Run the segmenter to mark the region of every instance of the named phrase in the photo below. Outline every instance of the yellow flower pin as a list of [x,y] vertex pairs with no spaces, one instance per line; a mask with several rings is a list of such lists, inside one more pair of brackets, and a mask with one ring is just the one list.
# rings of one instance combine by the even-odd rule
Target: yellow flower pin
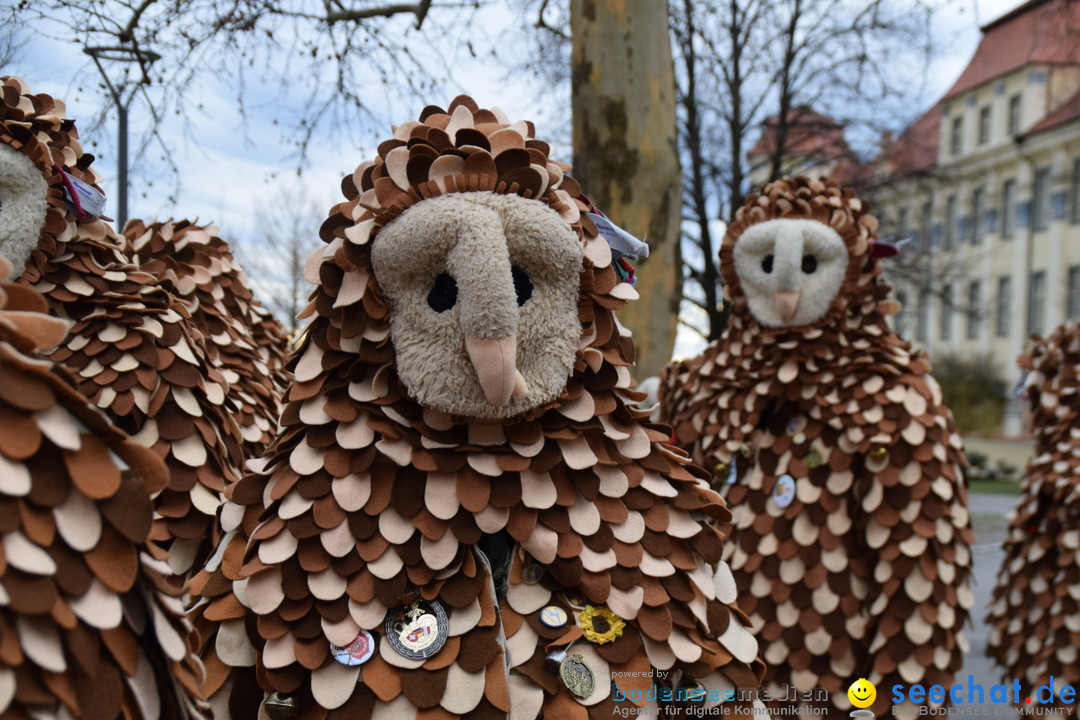
[[587,604],[579,617],[579,623],[587,640],[599,644],[613,642],[622,635],[625,624],[624,620],[606,606],[596,607]]

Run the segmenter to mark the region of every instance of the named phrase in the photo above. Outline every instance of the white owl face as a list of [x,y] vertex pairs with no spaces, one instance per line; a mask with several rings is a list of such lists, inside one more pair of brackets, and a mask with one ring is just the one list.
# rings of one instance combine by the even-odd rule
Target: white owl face
[[843,240],[833,229],[820,222],[802,219],[777,219],[750,226],[734,245],[735,272],[747,297],[749,310],[763,327],[797,327],[813,323],[825,315],[843,283],[848,263],[848,256]]
[[484,192],[450,194],[420,202],[389,223],[374,240],[371,258],[375,277],[389,301],[391,334],[399,376],[417,402],[451,414],[475,418],[498,419],[511,417],[556,399],[572,372],[582,330],[578,312],[579,285],[584,255],[583,244],[558,213],[539,201]]
[[37,247],[40,233],[45,221],[48,186],[40,171],[28,157],[5,144],[0,144],[0,254],[6,257],[13,266],[12,279],[17,278],[22,274],[26,261],[33,249]]

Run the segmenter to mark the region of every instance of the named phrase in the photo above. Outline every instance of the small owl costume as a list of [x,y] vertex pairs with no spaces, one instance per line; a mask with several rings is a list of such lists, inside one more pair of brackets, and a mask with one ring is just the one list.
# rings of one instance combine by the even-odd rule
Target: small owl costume
[[[748,199],[725,235],[720,255],[722,276],[733,313],[727,330],[700,357],[666,369],[661,386],[661,419],[674,425],[677,442],[714,475],[713,480],[732,510],[734,528],[724,550],[739,589],[740,606],[750,614],[767,666],[766,685],[778,693],[828,691],[836,718],[851,709],[845,690],[860,676],[883,688],[896,683],[949,684],[967,644],[962,631],[973,598],[969,586],[971,536],[960,439],[925,358],[892,332],[884,319],[897,309],[880,274],[874,219],[853,192],[827,180],[779,179]],[[880,715],[889,709],[889,693],[881,692],[871,710]]]

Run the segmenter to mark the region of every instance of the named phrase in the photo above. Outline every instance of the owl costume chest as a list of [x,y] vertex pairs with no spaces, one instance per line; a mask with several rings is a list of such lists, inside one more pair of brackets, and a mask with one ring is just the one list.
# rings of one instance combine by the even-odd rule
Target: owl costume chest
[[[654,705],[693,693],[720,695],[758,684],[757,645],[735,605],[735,585],[720,556],[720,534],[703,519],[724,523],[728,512],[682,456],[663,447],[659,428],[629,423],[634,414],[616,389],[596,392],[599,404],[614,409],[606,422],[557,416],[472,437],[479,445],[433,444],[465,429],[434,431],[417,415],[411,420],[430,440],[398,423],[392,428],[378,408],[361,406],[352,423],[329,422],[350,450],[348,467],[339,465],[341,455],[305,431],[277,445],[272,474],[248,476],[235,487],[222,518],[227,539],[191,587],[200,598],[195,612],[210,673],[208,688],[221,705],[276,703],[303,713],[315,706],[324,717],[403,717],[434,708],[465,717],[610,717],[620,702]],[[341,391],[329,391],[323,409],[337,416]],[[246,670],[256,670],[261,691],[239,679]]]

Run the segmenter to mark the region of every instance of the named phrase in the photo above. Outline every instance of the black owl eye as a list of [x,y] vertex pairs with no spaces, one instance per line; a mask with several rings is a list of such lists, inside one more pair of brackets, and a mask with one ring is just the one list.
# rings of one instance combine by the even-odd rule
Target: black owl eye
[[441,313],[450,309],[455,305],[457,297],[457,285],[455,280],[448,272],[443,272],[436,277],[433,287],[429,293],[427,299],[429,306],[436,312]]
[[772,254],[768,254],[762,261],[761,266],[765,273],[771,273],[773,269],[774,256]]
[[533,289],[533,285],[527,274],[520,267],[513,265],[511,269],[513,281],[519,307],[524,305],[531,297]]
[[810,274],[815,272],[817,268],[817,258],[813,255],[808,254],[803,256],[801,264],[801,268],[804,273]]

